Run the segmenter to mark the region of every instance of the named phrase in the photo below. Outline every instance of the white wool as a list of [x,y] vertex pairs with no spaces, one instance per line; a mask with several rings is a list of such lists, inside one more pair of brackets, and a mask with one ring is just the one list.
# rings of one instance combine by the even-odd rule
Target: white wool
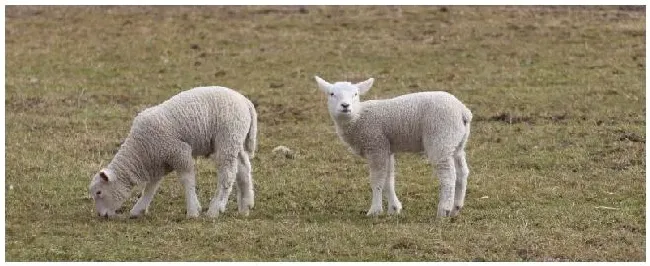
[[237,178],[239,210],[246,215],[253,204],[253,191],[249,158],[253,157],[256,145],[257,115],[253,105],[246,97],[233,90],[223,87],[199,87],[179,93],[159,105],[144,110],[137,115],[133,122],[130,132],[111,162],[92,179],[90,190],[95,199],[97,209],[100,214],[110,216],[126,199],[134,185],[144,183],[144,189],[141,197],[131,211],[132,216],[142,215],[147,209],[163,177],[171,171],[177,171],[185,190],[188,217],[197,217],[201,209],[195,190],[196,183],[195,178],[194,157],[199,156],[212,157],[219,166],[218,175],[220,179],[218,193],[211,202],[208,214],[213,217],[224,211],[235,177]]
[[399,152],[425,153],[432,164],[436,165],[438,176],[441,180],[440,197],[438,208],[438,216],[456,216],[464,204],[467,176],[469,172],[465,159],[464,147],[469,135],[472,116],[471,111],[454,96],[446,92],[437,91],[413,93],[383,100],[372,100],[361,102],[359,96],[368,91],[374,82],[372,78],[360,83],[338,82],[331,84],[319,77],[315,77],[320,89],[327,94],[329,113],[336,126],[336,131],[341,140],[355,153],[367,159],[370,167],[370,176],[373,193],[372,205],[367,215],[378,215],[383,211],[382,202],[382,192],[388,197],[389,213],[399,213],[402,207],[394,191],[394,153]]

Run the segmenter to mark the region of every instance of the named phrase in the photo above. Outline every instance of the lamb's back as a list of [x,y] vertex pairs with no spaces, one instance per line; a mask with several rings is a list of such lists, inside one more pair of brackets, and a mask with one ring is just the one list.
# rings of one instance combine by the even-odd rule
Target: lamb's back
[[365,132],[367,139],[377,140],[381,134],[388,139],[392,152],[419,152],[423,150],[422,139],[446,126],[457,126],[462,120],[462,111],[465,107],[459,100],[449,93],[440,91],[433,91],[408,94],[385,100],[371,100],[363,102],[363,110],[359,126],[371,129]]
[[177,139],[192,145],[194,155],[207,155],[212,152],[215,135],[220,132],[245,131],[250,123],[249,105],[252,105],[247,98],[233,90],[223,87],[199,87],[181,92],[160,104],[146,109],[139,114],[134,121],[131,132],[141,131],[161,141],[172,141]]

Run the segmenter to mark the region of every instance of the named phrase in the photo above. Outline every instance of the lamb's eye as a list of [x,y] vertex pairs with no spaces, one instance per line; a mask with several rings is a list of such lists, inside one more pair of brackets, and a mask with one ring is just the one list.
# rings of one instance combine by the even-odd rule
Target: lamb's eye
[[359,93],[355,93],[354,96],[356,97],[358,94]]
[[101,195],[101,191],[97,191],[96,194],[97,195]]
[[334,96],[334,93],[330,93],[330,96]]

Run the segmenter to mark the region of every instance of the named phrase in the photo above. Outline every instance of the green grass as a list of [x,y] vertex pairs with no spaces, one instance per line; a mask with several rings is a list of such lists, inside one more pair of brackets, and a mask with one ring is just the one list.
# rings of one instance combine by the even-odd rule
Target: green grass
[[[645,12],[644,8],[592,7],[304,7],[10,7],[6,7],[6,88],[5,255],[7,261],[496,261],[645,261]],[[186,220],[183,191],[175,173],[167,177],[144,219],[98,219],[86,194],[91,175],[109,162],[138,111],[165,100],[180,91],[202,85],[223,85],[240,91],[256,102],[259,115],[258,153],[253,162],[257,204],[249,217],[238,216],[233,196],[227,214],[216,219]],[[466,206],[457,219],[435,219],[438,183],[431,167],[418,155],[402,154],[397,157],[397,193],[405,208],[399,217],[365,218],[371,199],[366,162],[350,153],[337,138],[326,110],[326,99],[317,89],[314,74],[331,81],[377,79],[366,99],[386,98],[415,91],[446,90],[460,98],[475,114],[467,150],[470,173]],[[204,159],[197,160],[200,201],[206,206],[215,188],[216,170],[211,162]],[[275,157],[270,150],[283,144],[298,152],[294,159]],[[123,208],[131,209],[132,199]]]

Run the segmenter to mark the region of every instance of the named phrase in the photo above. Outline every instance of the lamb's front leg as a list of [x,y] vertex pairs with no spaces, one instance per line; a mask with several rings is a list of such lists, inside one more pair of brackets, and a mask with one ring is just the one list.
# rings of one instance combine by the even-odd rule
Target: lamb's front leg
[[170,164],[177,172],[185,191],[185,195],[187,210],[186,214],[188,218],[194,218],[200,215],[201,208],[196,191],[196,177],[194,164],[194,160],[192,156],[192,149],[187,143],[179,143],[177,144],[180,148],[173,158],[170,160]]
[[140,198],[133,207],[130,212],[130,217],[133,218],[139,217],[143,215],[148,212],[148,208],[157,190],[162,182],[162,178],[158,179],[160,180],[147,182]]
[[389,161],[388,154],[368,154],[368,160],[370,171],[370,183],[372,191],[372,201],[371,206],[368,212],[367,211],[367,216],[377,216],[383,212],[382,192],[387,178],[388,168],[388,163]]
[[452,157],[448,157],[438,162],[436,168],[437,172],[440,182],[440,190],[437,217],[447,217],[451,215],[452,207],[454,203],[455,186],[456,180],[455,165]]
[[183,184],[185,192],[187,215],[188,218],[195,218],[200,215],[201,207],[198,197],[196,193],[196,183],[195,172],[194,167],[190,167],[189,169],[179,170],[179,176],[182,184]]
[[388,203],[388,214],[391,215],[400,213],[402,209],[402,205],[398,198],[396,194],[395,187],[395,165],[394,154],[391,154],[389,158],[387,173],[387,177],[384,186],[384,195],[386,196]]

